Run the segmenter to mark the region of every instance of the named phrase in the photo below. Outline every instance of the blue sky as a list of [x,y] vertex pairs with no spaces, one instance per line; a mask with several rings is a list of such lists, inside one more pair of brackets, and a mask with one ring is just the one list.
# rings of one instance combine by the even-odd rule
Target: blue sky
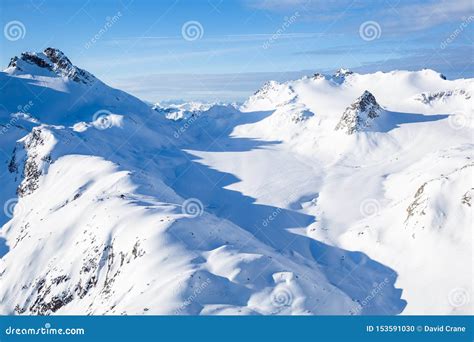
[[[0,56],[3,67],[7,65],[10,58],[24,51],[39,51],[49,46],[58,47],[77,65],[88,70],[109,84],[153,102],[172,99],[238,101],[248,96],[268,79],[285,80],[316,72],[330,73],[342,66],[362,73],[379,70],[434,68],[450,78],[472,77],[474,73],[473,40],[474,13],[471,1],[459,0],[404,1],[396,0],[376,1],[322,0],[201,0],[175,0],[153,1],[139,0],[103,1],[71,0],[66,1],[46,0],[0,0],[0,18],[4,33],[1,42]],[[20,22],[23,26],[20,39],[6,39],[6,28],[13,21]]]

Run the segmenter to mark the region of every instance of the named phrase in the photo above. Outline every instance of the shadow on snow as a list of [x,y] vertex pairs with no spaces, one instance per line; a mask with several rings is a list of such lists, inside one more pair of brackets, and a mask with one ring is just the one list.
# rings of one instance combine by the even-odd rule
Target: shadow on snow
[[174,169],[174,175],[167,178],[167,182],[182,198],[197,198],[203,203],[207,211],[221,218],[226,219],[248,231],[261,241],[288,257],[299,254],[316,263],[333,285],[345,293],[356,302],[363,303],[360,314],[392,315],[401,313],[407,302],[401,299],[402,290],[396,289],[394,285],[398,274],[388,267],[371,259],[363,253],[350,251],[328,245],[305,236],[292,233],[291,228],[305,228],[315,221],[316,217],[293,210],[255,203],[255,199],[225,187],[240,181],[235,175],[213,169],[200,163],[200,159],[187,151],[240,152],[264,148],[280,143],[276,141],[265,141],[232,137],[231,132],[235,126],[260,120],[271,114],[271,112],[259,112],[257,113],[244,113],[229,126],[228,121],[225,131],[216,127],[208,120],[191,127],[190,131],[196,130],[199,132],[189,132],[196,140],[181,149],[182,163]]

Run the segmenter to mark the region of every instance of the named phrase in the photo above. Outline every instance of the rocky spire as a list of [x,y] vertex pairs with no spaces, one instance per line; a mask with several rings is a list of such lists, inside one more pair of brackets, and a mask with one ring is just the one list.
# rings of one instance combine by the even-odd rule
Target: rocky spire
[[371,126],[372,121],[376,118],[380,116],[382,109],[372,94],[366,90],[361,96],[345,110],[339,122],[334,129],[339,130],[343,130],[349,135],[362,130]]

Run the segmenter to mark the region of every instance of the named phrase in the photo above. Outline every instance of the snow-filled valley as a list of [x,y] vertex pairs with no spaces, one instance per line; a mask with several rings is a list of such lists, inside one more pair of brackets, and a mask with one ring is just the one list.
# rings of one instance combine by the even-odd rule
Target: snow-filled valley
[[161,314],[318,315],[473,314],[473,225],[472,217],[474,112],[472,98],[474,79],[449,80],[433,70],[380,72],[362,75],[342,69],[331,75],[317,74],[284,83],[269,81],[243,104],[158,104],[151,106],[122,91],[107,86],[90,73],[75,66],[60,50],[49,48],[40,53],[26,53],[14,58],[0,76],[0,205],[0,314]]

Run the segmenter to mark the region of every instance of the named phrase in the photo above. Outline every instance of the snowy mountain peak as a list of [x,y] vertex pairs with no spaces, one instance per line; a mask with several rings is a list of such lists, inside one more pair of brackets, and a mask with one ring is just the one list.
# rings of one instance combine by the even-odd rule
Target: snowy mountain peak
[[313,81],[314,80],[326,79],[324,78],[326,77],[322,74],[318,72],[316,73],[312,76]]
[[20,57],[16,56],[12,58],[5,72],[12,74],[20,74],[47,75],[52,73],[58,76],[72,80],[81,83],[88,84],[95,80],[94,76],[88,72],[73,65],[67,56],[61,51],[59,49],[48,47],[42,52],[37,53],[33,52],[25,52],[21,53]]
[[261,88],[254,93],[254,95],[257,95],[264,96],[271,92],[276,90],[280,88],[281,86],[281,84],[279,82],[271,80],[271,81],[266,82]]
[[287,83],[280,83],[276,81],[268,81],[248,99],[243,105],[241,109],[245,111],[250,109],[255,110],[270,110],[280,106],[288,104],[294,102],[297,96],[291,84]]
[[212,107],[219,104],[214,102],[212,103],[197,102],[195,101],[179,103],[175,103],[163,101],[155,104],[152,107],[153,110],[162,114],[168,119],[177,121],[178,120],[187,119],[195,115],[199,115],[203,112],[208,110]]
[[349,135],[362,130],[371,126],[371,121],[376,118],[379,117],[382,110],[372,93],[366,90],[365,90],[363,94],[358,98],[348,107],[347,107],[335,129],[338,130],[343,130]]
[[354,73],[351,70],[343,68],[338,69],[334,75],[334,78],[340,78],[345,77]]

